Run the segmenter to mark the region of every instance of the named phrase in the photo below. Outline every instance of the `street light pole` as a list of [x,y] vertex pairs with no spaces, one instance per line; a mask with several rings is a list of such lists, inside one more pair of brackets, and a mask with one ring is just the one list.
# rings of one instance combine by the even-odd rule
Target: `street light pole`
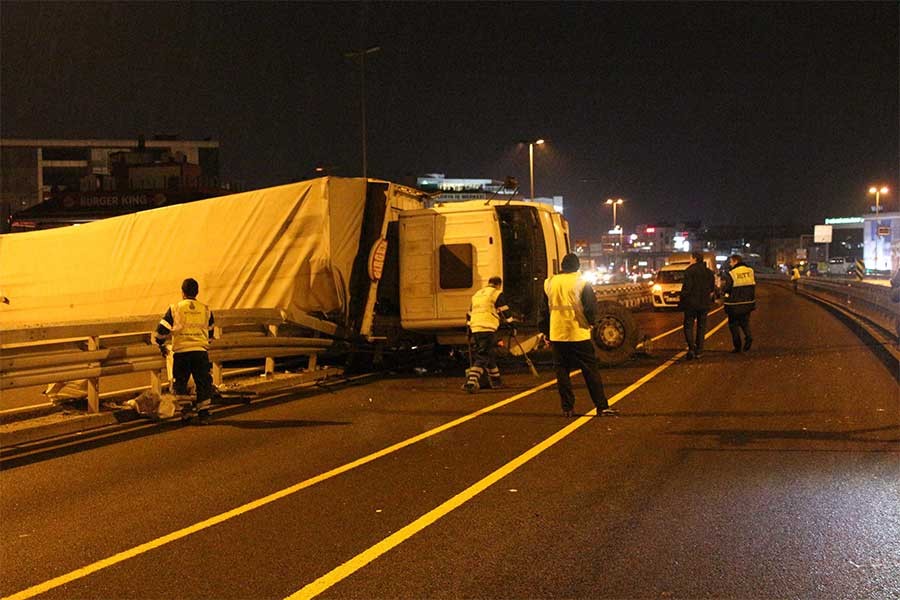
[[889,188],[886,186],[872,186],[868,190],[869,194],[874,194],[876,201],[875,209],[876,217],[874,225],[875,229],[874,245],[875,247],[875,262],[874,269],[878,271],[878,260],[879,240],[878,231],[879,223],[878,219],[880,211],[880,194],[888,194]]
[[613,219],[614,225],[613,230],[618,230],[620,237],[620,250],[624,253],[622,230],[619,229],[617,225],[617,207],[625,202],[620,198],[616,199],[608,198],[605,203],[606,204],[612,206]]
[[545,143],[544,139],[539,139],[532,142],[528,142],[529,146],[529,158],[530,180],[530,198],[533,202],[535,197],[534,186],[534,153],[533,151],[534,145],[540,145]]
[[367,137],[366,114],[365,59],[366,55],[380,51],[380,46],[373,46],[366,49],[345,53],[344,56],[351,59],[359,59],[360,63],[361,103],[361,126],[362,148],[362,174],[365,179],[367,176]]
[[876,198],[876,218],[880,211],[880,194],[887,194],[890,189],[886,186],[876,187],[878,186],[873,186],[869,188],[869,194],[874,194]]

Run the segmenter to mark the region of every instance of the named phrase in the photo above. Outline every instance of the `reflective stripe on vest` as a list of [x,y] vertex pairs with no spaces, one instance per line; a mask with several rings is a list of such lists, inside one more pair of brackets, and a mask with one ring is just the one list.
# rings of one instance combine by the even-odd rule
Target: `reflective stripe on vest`
[[495,303],[501,292],[500,290],[492,286],[488,286],[481,289],[474,294],[471,301],[470,318],[469,326],[472,332],[492,332],[497,330],[500,323],[498,311]]
[[174,324],[172,328],[172,338],[173,352],[184,352],[202,350],[207,350],[209,345],[208,335],[210,314],[209,307],[195,299],[184,299],[171,307]]
[[586,319],[581,300],[581,295],[587,282],[581,278],[579,272],[558,274],[545,281],[544,288],[547,297],[550,310],[550,341],[582,341],[591,339],[590,323]]

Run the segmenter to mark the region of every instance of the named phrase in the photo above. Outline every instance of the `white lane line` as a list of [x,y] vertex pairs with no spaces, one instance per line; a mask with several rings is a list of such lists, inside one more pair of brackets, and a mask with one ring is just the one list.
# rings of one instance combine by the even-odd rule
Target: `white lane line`
[[[543,452],[573,433],[597,415],[595,408],[578,419],[527,451],[401,529],[315,580],[289,596],[284,600],[305,600],[313,598],[362,568],[369,563],[402,543],[449,513],[458,508],[501,479],[538,456]],[[608,400],[610,407],[627,396],[664,371],[686,354],[685,349]],[[705,340],[724,326],[727,321],[723,320],[705,335]]]

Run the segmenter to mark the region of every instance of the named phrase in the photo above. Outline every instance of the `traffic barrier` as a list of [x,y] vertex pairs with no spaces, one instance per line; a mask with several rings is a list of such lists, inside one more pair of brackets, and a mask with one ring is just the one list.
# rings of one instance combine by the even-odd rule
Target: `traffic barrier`
[[[878,327],[897,343],[897,321],[900,317],[900,307],[890,300],[890,287],[850,279],[836,280],[828,280],[812,277],[804,277],[799,280],[798,289],[803,293],[838,305],[855,316],[866,320]],[[787,283],[787,279],[780,275],[758,275],[757,279]]]
[[651,289],[648,285],[637,283],[633,284],[594,285],[593,290],[598,301],[613,301],[618,302],[629,308],[634,308],[651,304],[652,300]]
[[[130,373],[149,373],[151,390],[159,393],[166,376],[166,364],[153,339],[159,316],[53,326],[9,328],[0,333],[0,391],[31,386],[87,380],[88,412],[99,412],[99,381],[101,377]],[[213,369],[213,381],[217,386],[222,380],[222,362],[261,359],[265,361],[265,374],[270,375],[274,370],[274,362],[276,357],[307,357],[307,371],[315,371],[318,354],[333,345],[332,339],[307,336],[309,330],[286,319],[280,310],[216,310],[216,339],[211,340],[209,354]]]

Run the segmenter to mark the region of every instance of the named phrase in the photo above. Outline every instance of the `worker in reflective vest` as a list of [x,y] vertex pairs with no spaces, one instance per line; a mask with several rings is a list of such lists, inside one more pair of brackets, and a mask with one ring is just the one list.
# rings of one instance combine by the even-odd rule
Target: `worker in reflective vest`
[[[723,286],[725,311],[728,317],[728,325],[731,333],[733,345],[732,354],[750,350],[753,340],[750,328],[750,313],[756,308],[755,297],[755,280],[754,271],[744,263],[742,257],[736,254],[729,257],[730,270],[726,273]],[[741,337],[741,331],[744,338],[742,344]]]
[[801,278],[800,270],[797,265],[794,265],[791,272],[791,281],[793,286],[793,290],[796,294],[798,290],[798,285]]
[[467,322],[473,359],[466,373],[466,381],[463,387],[468,393],[475,393],[481,386],[484,375],[487,375],[487,384],[491,389],[501,387],[502,383],[496,360],[497,331],[501,324],[511,326],[513,320],[509,313],[509,308],[502,292],[502,277],[494,276],[489,279],[488,285],[480,289],[473,295],[467,318]]
[[562,410],[566,417],[574,416],[575,399],[570,378],[570,370],[580,368],[598,415],[616,414],[609,407],[600,376],[592,338],[592,327],[597,315],[597,304],[593,289],[579,274],[580,262],[576,254],[567,254],[562,261],[562,272],[546,280],[544,284],[544,310],[541,322],[541,331],[551,342]]
[[189,420],[195,411],[199,425],[209,423],[212,392],[212,380],[208,355],[209,341],[213,336],[214,317],[208,306],[196,300],[200,288],[196,280],[189,278],[182,283],[182,301],[171,305],[157,326],[156,341],[163,356],[167,358],[169,351],[165,344],[167,337],[172,336],[173,365],[172,369],[173,383],[173,390],[176,395],[188,395],[188,381],[193,377],[196,389],[196,401],[192,402],[192,410],[183,414],[183,420]]

